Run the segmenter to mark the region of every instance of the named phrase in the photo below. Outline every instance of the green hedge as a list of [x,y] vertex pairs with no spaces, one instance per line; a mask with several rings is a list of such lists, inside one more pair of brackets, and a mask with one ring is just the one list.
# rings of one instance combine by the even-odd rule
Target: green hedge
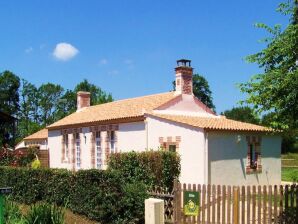
[[75,212],[86,216],[92,219],[105,223],[143,223],[144,215],[144,200],[148,197],[146,184],[139,182],[126,182],[118,172],[112,171],[88,170],[82,170],[75,173],[66,170],[48,169],[39,169],[4,167],[0,167],[0,187],[8,186],[13,187],[12,199],[21,203],[32,204],[41,201],[53,203],[59,205],[65,205]]
[[136,152],[118,153],[111,155],[110,159],[108,164],[109,170],[116,170],[120,172],[124,179],[134,181],[141,181],[145,183],[150,186],[154,185],[157,186],[169,188],[171,190],[173,186],[174,179],[179,177],[180,173],[180,158],[177,154],[173,152],[163,151],[149,151],[145,152]]
[[81,170],[75,173],[62,169],[38,169],[7,167],[0,167],[0,187],[8,186],[13,187],[12,199],[19,202],[27,204],[32,204],[41,201],[52,203],[59,205],[65,205],[73,211],[103,223],[144,223],[144,200],[148,197],[147,192],[150,186],[155,185],[165,186],[171,188],[174,178],[179,177],[180,167],[179,159],[174,153],[166,152],[149,152],[139,153],[131,152],[133,153],[116,154],[111,157],[109,163],[109,169],[105,171],[97,170]]

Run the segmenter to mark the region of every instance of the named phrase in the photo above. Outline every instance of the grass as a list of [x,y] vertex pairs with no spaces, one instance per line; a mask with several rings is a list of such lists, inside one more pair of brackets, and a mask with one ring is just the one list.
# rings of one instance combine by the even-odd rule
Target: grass
[[298,168],[284,168],[286,167],[282,168],[282,181],[294,182],[298,182]]
[[[90,220],[83,216],[76,214],[74,214],[71,210],[67,209],[65,211],[65,224],[98,224],[98,222]],[[28,211],[30,207],[29,205],[21,204],[19,204],[21,210],[23,214],[26,214]]]
[[282,160],[282,181],[294,182],[298,182],[298,153],[286,153],[288,154],[284,154],[281,156]]

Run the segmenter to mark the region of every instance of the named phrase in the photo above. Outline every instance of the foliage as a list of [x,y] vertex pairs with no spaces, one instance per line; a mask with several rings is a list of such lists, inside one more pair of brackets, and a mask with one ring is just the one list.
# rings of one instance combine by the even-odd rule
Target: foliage
[[157,186],[166,187],[172,190],[174,179],[179,177],[180,173],[180,159],[178,155],[174,152],[162,151],[148,151],[139,153],[135,152],[121,153],[112,154],[109,159],[108,166],[110,170],[115,170],[121,173],[124,178],[132,182],[136,181],[140,181],[150,186],[156,185]]
[[274,121],[270,123],[273,128],[277,128],[293,132],[297,137],[298,119],[298,96],[297,92],[298,86],[298,72],[297,68],[298,58],[298,17],[297,0],[291,0],[286,3],[282,3],[278,9],[282,14],[290,16],[290,22],[284,30],[281,29],[280,25],[273,26],[273,28],[261,23],[256,25],[259,28],[264,29],[272,36],[263,40],[263,41],[267,46],[262,51],[247,57],[247,61],[258,64],[260,68],[262,68],[264,72],[253,76],[251,80],[246,83],[240,84],[241,91],[248,94],[248,97],[245,102],[253,105],[258,112],[275,112]]
[[[298,142],[297,143],[295,132],[290,131],[286,131],[281,133],[282,137],[282,146],[281,144],[282,153],[294,152],[298,152],[298,148],[296,145]],[[261,122],[262,125],[270,127],[273,127],[277,125],[276,120],[277,115],[273,112],[271,112],[264,115],[263,116]]]
[[4,214],[4,219],[6,224],[25,224],[25,219],[24,221],[23,216],[20,210],[18,205],[9,198],[11,197],[6,197],[5,201]]
[[38,90],[39,94],[38,102],[40,113],[40,123],[44,126],[48,125],[52,123],[57,120],[56,119],[55,115],[58,105],[58,101],[57,99],[61,98],[64,90],[62,86],[53,84],[51,83],[47,83],[41,85]]
[[44,202],[53,203],[57,205],[65,205],[75,212],[104,223],[143,223],[144,211],[144,200],[148,197],[147,192],[147,186],[141,182],[132,182],[124,178],[120,172],[114,171],[88,170],[81,170],[75,173],[66,170],[50,169],[39,169],[4,167],[0,167],[0,186],[9,186],[13,187],[12,199],[22,203],[30,204],[38,202]]
[[[17,76],[11,72],[7,71],[2,72],[4,73],[0,73],[0,111],[9,114],[7,115],[15,116],[17,113],[19,109],[19,96],[18,89],[20,85],[20,81],[18,76]],[[13,125],[13,121],[9,122],[2,122],[1,120],[0,127],[0,147],[6,143],[11,144],[13,143],[12,134],[13,136],[14,129]]]
[[0,73],[0,93],[1,91],[0,98],[0,105],[1,111],[5,112],[11,115],[16,115],[19,109],[19,94],[18,90],[20,85],[20,80],[18,76],[9,71],[5,71],[2,73]]
[[[193,94],[202,102],[207,106],[214,111],[215,111],[215,106],[213,103],[212,93],[210,89],[208,81],[202,76],[198,74],[194,74],[193,77]],[[173,88],[175,91],[175,81],[173,81]]]
[[293,168],[283,167],[282,170],[282,181],[297,182],[298,182],[298,168]]
[[230,110],[227,110],[222,113],[223,116],[224,114],[227,118],[235,120],[249,123],[258,124],[260,123],[260,119],[258,117],[251,108],[246,106],[247,107],[235,107]]
[[62,208],[55,205],[53,205],[46,203],[39,203],[32,206],[31,207],[29,211],[25,217],[26,221],[27,224],[65,224],[64,220],[65,210]]
[[75,89],[74,87],[74,92],[76,93],[79,91],[85,91],[90,92],[91,96],[91,105],[95,105],[109,102],[113,101],[112,95],[105,92],[99,87],[95,86],[96,85],[89,83],[85,78],[83,81],[76,85]]
[[30,165],[33,160],[38,152],[38,149],[33,147],[29,147],[26,154],[19,150],[13,151],[2,149],[0,149],[0,165],[5,166],[15,166],[24,167]]
[[38,105],[38,100],[39,94],[38,90],[34,85],[23,79],[22,78],[22,83],[20,91],[20,109],[18,114],[19,118],[18,129],[19,133],[19,136],[25,136],[29,134],[27,133],[33,133],[39,130],[40,129],[39,120],[40,114],[39,116]]

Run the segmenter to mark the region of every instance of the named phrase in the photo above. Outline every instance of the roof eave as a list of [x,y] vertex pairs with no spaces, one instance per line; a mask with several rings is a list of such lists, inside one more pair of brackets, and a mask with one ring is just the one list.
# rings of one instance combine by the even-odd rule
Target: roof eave
[[47,129],[50,130],[57,130],[71,128],[77,128],[93,126],[100,125],[116,124],[123,123],[129,123],[133,122],[144,121],[145,119],[144,115],[140,115],[140,116],[131,117],[127,118],[120,118],[105,120],[99,121],[85,122],[73,124],[62,125],[52,126],[48,126]]

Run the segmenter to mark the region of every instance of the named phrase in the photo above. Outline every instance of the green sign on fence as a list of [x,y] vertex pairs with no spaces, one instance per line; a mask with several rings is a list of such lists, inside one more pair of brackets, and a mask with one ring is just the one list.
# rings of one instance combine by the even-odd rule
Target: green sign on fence
[[184,194],[184,201],[183,205],[184,215],[189,216],[197,216],[199,215],[200,203],[200,196],[199,192],[191,191],[185,191]]

